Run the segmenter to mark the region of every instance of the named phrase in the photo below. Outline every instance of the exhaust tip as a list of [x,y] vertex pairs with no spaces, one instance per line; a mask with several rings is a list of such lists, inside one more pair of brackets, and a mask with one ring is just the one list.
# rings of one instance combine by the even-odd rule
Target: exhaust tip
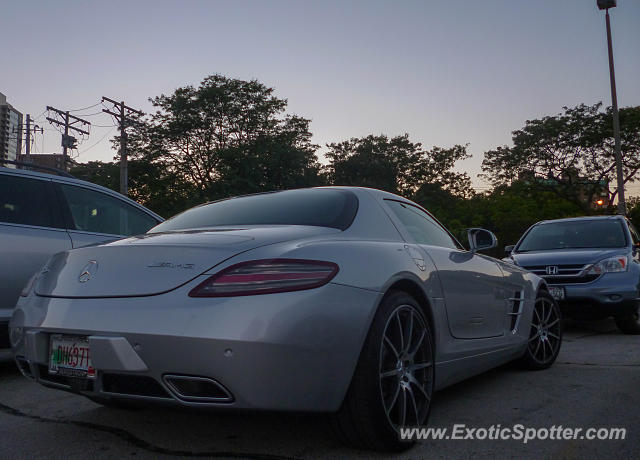
[[204,402],[227,403],[233,401],[233,397],[229,391],[221,384],[215,380],[210,378],[204,377],[180,375],[164,375],[163,380],[172,393],[179,399],[190,402]]

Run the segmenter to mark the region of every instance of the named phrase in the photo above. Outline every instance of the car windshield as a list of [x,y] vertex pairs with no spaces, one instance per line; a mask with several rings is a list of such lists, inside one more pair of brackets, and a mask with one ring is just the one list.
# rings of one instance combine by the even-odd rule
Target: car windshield
[[546,250],[561,249],[600,248],[618,248],[626,246],[625,234],[622,222],[618,220],[586,220],[582,221],[553,222],[537,225],[528,232],[523,240],[517,247],[516,252],[522,252]]
[[329,227],[344,230],[350,225],[356,214],[358,203],[356,196],[351,191],[331,189],[299,189],[293,190],[252,195],[223,200],[192,208],[154,227],[149,233],[222,226],[271,225],[300,225]]

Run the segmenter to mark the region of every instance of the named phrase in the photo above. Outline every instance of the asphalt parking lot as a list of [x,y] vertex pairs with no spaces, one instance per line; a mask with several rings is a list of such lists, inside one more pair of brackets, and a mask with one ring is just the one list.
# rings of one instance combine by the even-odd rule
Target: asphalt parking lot
[[[640,458],[640,336],[625,336],[618,332],[611,321],[595,323],[571,323],[566,326],[564,344],[556,364],[548,371],[530,372],[504,366],[437,393],[429,426],[450,428],[455,424],[464,424],[468,427],[512,426],[516,424],[537,428],[558,425],[575,428],[624,427],[627,431],[625,440],[576,440],[564,441],[538,440],[527,442],[508,440],[426,440],[397,458],[465,458],[469,457],[566,458]],[[323,417],[293,414],[264,414],[196,413],[153,409],[132,411],[104,408],[82,397],[42,387],[22,377],[5,351],[0,351],[0,458],[106,458],[125,457],[148,458],[202,457],[231,458],[371,458],[373,453],[346,449],[334,440]]]

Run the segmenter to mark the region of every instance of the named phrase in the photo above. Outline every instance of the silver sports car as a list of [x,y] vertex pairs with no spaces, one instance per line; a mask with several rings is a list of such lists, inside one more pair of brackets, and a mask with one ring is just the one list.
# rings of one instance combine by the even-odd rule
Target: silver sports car
[[374,189],[335,187],[283,191],[232,198],[195,207],[156,226],[144,235],[56,254],[23,290],[10,324],[10,337],[16,361],[24,374],[46,386],[76,392],[105,405],[154,403],[196,407],[330,412],[336,431],[351,445],[383,450],[402,450],[411,445],[399,440],[399,428],[426,424],[434,391],[514,359],[532,369],[543,369],[554,363],[562,341],[559,311],[542,278],[476,251],[497,245],[492,232],[470,228],[468,251],[435,219],[421,207],[401,197]]

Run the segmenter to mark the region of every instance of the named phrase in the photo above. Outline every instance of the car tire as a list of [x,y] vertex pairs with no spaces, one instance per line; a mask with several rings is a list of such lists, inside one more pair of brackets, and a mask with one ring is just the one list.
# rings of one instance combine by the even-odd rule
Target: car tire
[[635,312],[629,315],[615,317],[614,319],[617,326],[623,333],[632,335],[636,335],[640,334],[640,307],[636,307]]
[[434,385],[434,359],[432,334],[422,309],[413,297],[402,291],[391,291],[386,295],[376,313],[362,349],[351,383],[341,407],[331,420],[333,429],[341,441],[352,447],[384,451],[398,452],[406,450],[414,445],[416,441],[401,441],[399,432],[400,426],[413,427],[425,425],[429,416]]
[[562,341],[562,320],[560,310],[556,301],[547,291],[541,289],[536,298],[527,346],[525,351],[519,362],[523,367],[532,370],[540,370],[549,368],[556,360],[560,350]]

